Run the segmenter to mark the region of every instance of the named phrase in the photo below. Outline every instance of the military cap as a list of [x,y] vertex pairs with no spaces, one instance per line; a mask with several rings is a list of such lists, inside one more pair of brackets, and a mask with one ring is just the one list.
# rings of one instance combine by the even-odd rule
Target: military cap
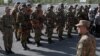
[[84,20],[80,20],[78,24],[76,24],[77,27],[82,26],[88,27],[89,29],[90,25],[90,21]]

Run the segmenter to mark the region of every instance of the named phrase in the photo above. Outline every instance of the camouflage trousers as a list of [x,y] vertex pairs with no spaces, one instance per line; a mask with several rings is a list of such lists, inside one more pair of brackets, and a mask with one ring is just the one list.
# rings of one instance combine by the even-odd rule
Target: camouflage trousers
[[13,33],[12,29],[6,29],[3,33],[3,37],[5,50],[11,50],[12,46],[13,38]]
[[74,24],[70,24],[69,26],[68,24],[68,33],[67,31],[68,36],[72,36],[71,35],[72,30],[75,25]]
[[28,35],[29,31],[27,30],[25,30],[21,32],[21,41],[22,45],[25,45],[26,47]]
[[52,37],[53,32],[53,28],[47,28],[47,35],[48,39],[51,39]]
[[36,43],[39,42],[40,42],[41,36],[41,29],[36,29],[34,30],[35,32],[35,37],[34,38]]
[[17,40],[21,40],[20,39],[21,34],[20,29],[16,28],[15,31],[15,36]]
[[19,28],[19,24],[17,23],[16,22],[14,26],[15,32],[15,36],[17,40],[20,40],[20,37],[21,33]]
[[60,25],[58,28],[57,26],[58,37],[62,37],[63,33],[63,27],[64,29],[63,25],[62,28]]

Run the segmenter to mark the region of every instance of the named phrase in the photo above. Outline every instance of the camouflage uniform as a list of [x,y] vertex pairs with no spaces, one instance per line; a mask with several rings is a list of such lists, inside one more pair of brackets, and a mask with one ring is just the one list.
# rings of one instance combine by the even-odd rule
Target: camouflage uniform
[[96,47],[96,42],[95,37],[88,33],[87,33],[83,35],[82,34],[81,38],[78,43],[77,50],[77,56],[97,56],[95,55]]
[[32,26],[30,17],[33,11],[32,12],[31,5],[29,3],[27,6],[27,14],[28,22],[27,23],[29,27],[29,29],[28,33],[29,31],[28,36],[27,42],[29,43],[33,43],[28,39],[33,37],[31,35],[31,33],[30,35],[32,28]]
[[[78,43],[77,50],[77,56],[95,56],[96,46],[96,40],[94,36],[89,33],[89,30],[91,22],[86,20],[80,20],[78,24],[76,25],[78,30],[78,33],[81,34],[80,39]],[[84,30],[83,31],[83,29],[84,29]]]
[[18,13],[17,18],[17,22],[19,25],[19,29],[20,35],[21,43],[24,49],[25,50],[29,49],[26,44],[27,44],[27,40],[29,31],[29,25],[26,23],[28,23],[28,19],[29,19],[27,15],[27,14],[22,11]]
[[86,13],[83,7],[84,6],[81,6],[78,11],[77,15],[78,19],[78,21],[83,20],[88,20],[88,16],[87,11]]
[[85,19],[83,20],[89,20],[88,14],[89,12],[89,8],[86,6],[84,10]]
[[78,11],[76,17],[77,15],[78,21],[78,22],[84,18],[83,10],[83,6],[82,5],[79,9],[78,7]]
[[100,10],[98,10],[97,14],[96,14],[94,22],[95,24],[95,28],[96,36],[99,37],[100,35]]
[[16,8],[12,11],[12,15],[14,19],[14,23],[15,35],[18,42],[20,39],[17,33],[18,33],[18,23],[16,21],[18,11],[19,12],[18,8]]
[[4,45],[6,52],[11,52],[12,45],[13,41],[13,27],[14,21],[12,16],[10,15],[3,15],[1,18],[1,30],[3,34]]
[[67,32],[69,38],[70,37],[71,37],[72,28],[75,26],[75,19],[74,12],[72,12],[72,9],[68,9],[70,10],[67,14],[67,21],[68,33]]
[[46,15],[47,21],[46,20],[47,23],[46,24],[47,28],[46,26],[48,40],[48,43],[52,43],[51,37],[52,38],[53,31],[55,24],[56,19],[56,15],[53,11],[53,7],[52,9],[53,6],[51,6],[51,7]]
[[44,18],[43,11],[41,10],[38,11],[37,9],[36,11],[32,13],[31,17],[32,21],[32,25],[34,29],[35,33],[35,38],[34,36],[35,41],[37,44],[37,46],[41,46],[40,42],[41,36],[41,30],[42,32]]
[[57,14],[57,29],[59,40],[63,40],[62,36],[63,34],[63,30],[65,26],[65,17],[64,8],[60,8],[57,10],[59,10]]
[[[77,6],[79,5],[75,5],[74,12],[73,10],[74,16],[75,21],[74,19],[75,23],[76,25],[78,23],[77,12]],[[76,30],[76,26],[74,26],[74,30]]]

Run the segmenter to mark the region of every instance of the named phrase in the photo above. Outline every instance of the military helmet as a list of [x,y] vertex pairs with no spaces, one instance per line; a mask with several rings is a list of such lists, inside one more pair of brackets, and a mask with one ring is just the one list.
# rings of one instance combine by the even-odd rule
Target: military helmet
[[28,6],[32,6],[29,2],[27,5]]
[[37,7],[42,7],[42,5],[40,4],[38,4]]
[[53,4],[52,6],[51,4],[50,8],[54,8]]
[[18,4],[22,4],[19,2],[15,3]]
[[24,4],[26,3],[22,4],[19,8],[21,12],[24,8],[27,8],[26,4]]
[[68,10],[73,9],[73,6],[71,4],[68,8]]
[[62,2],[61,7],[62,8],[64,9],[64,4]]
[[25,3],[23,5],[22,3],[22,8],[27,7]]
[[63,2],[62,4],[61,2],[61,6],[64,6]]
[[27,7],[31,7],[33,6],[29,3],[28,2]]
[[49,11],[55,7],[52,5],[48,8],[48,12]]

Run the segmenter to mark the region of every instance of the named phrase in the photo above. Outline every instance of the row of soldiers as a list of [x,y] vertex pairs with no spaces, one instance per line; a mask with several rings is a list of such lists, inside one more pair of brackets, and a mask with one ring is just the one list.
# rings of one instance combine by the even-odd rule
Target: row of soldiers
[[[64,10],[65,10],[64,4],[61,4],[57,11],[58,12],[54,12],[54,7],[53,5],[49,7],[47,12],[44,14],[42,9],[42,5],[40,4],[38,4],[35,11],[33,12],[32,8],[31,10],[32,6],[29,4],[20,4],[20,2],[19,2],[13,7],[15,8],[11,11],[9,11],[12,10],[8,7],[5,8],[5,10],[6,14],[1,17],[0,22],[1,26],[0,24],[0,30],[2,31],[3,35],[5,49],[7,53],[7,54],[12,53],[13,53],[11,49],[12,48],[13,32],[15,32],[15,35],[18,42],[20,39],[23,48],[25,49],[23,50],[27,50],[31,49],[27,46],[27,43],[30,43],[29,38],[33,37],[30,35],[31,31],[34,31],[35,35],[34,40],[35,38],[35,44],[36,42],[37,46],[41,46],[40,39],[41,41],[42,30],[45,24],[46,26],[46,30],[45,34],[46,33],[48,38],[48,42],[49,44],[53,43],[52,38],[53,30],[56,28],[58,34],[59,40],[60,41],[64,40],[63,39],[62,35],[63,36],[64,27],[65,29],[65,26],[68,31],[67,34],[68,32],[68,38],[71,38],[72,37],[71,33],[73,28],[75,28],[76,31],[76,29],[75,25],[81,20],[89,20],[88,17],[89,8],[91,7],[87,6],[84,8],[82,5],[78,10],[76,9],[78,5],[75,5],[75,7],[71,6],[68,8],[68,12],[66,14]],[[11,12],[11,14],[9,13]]]

